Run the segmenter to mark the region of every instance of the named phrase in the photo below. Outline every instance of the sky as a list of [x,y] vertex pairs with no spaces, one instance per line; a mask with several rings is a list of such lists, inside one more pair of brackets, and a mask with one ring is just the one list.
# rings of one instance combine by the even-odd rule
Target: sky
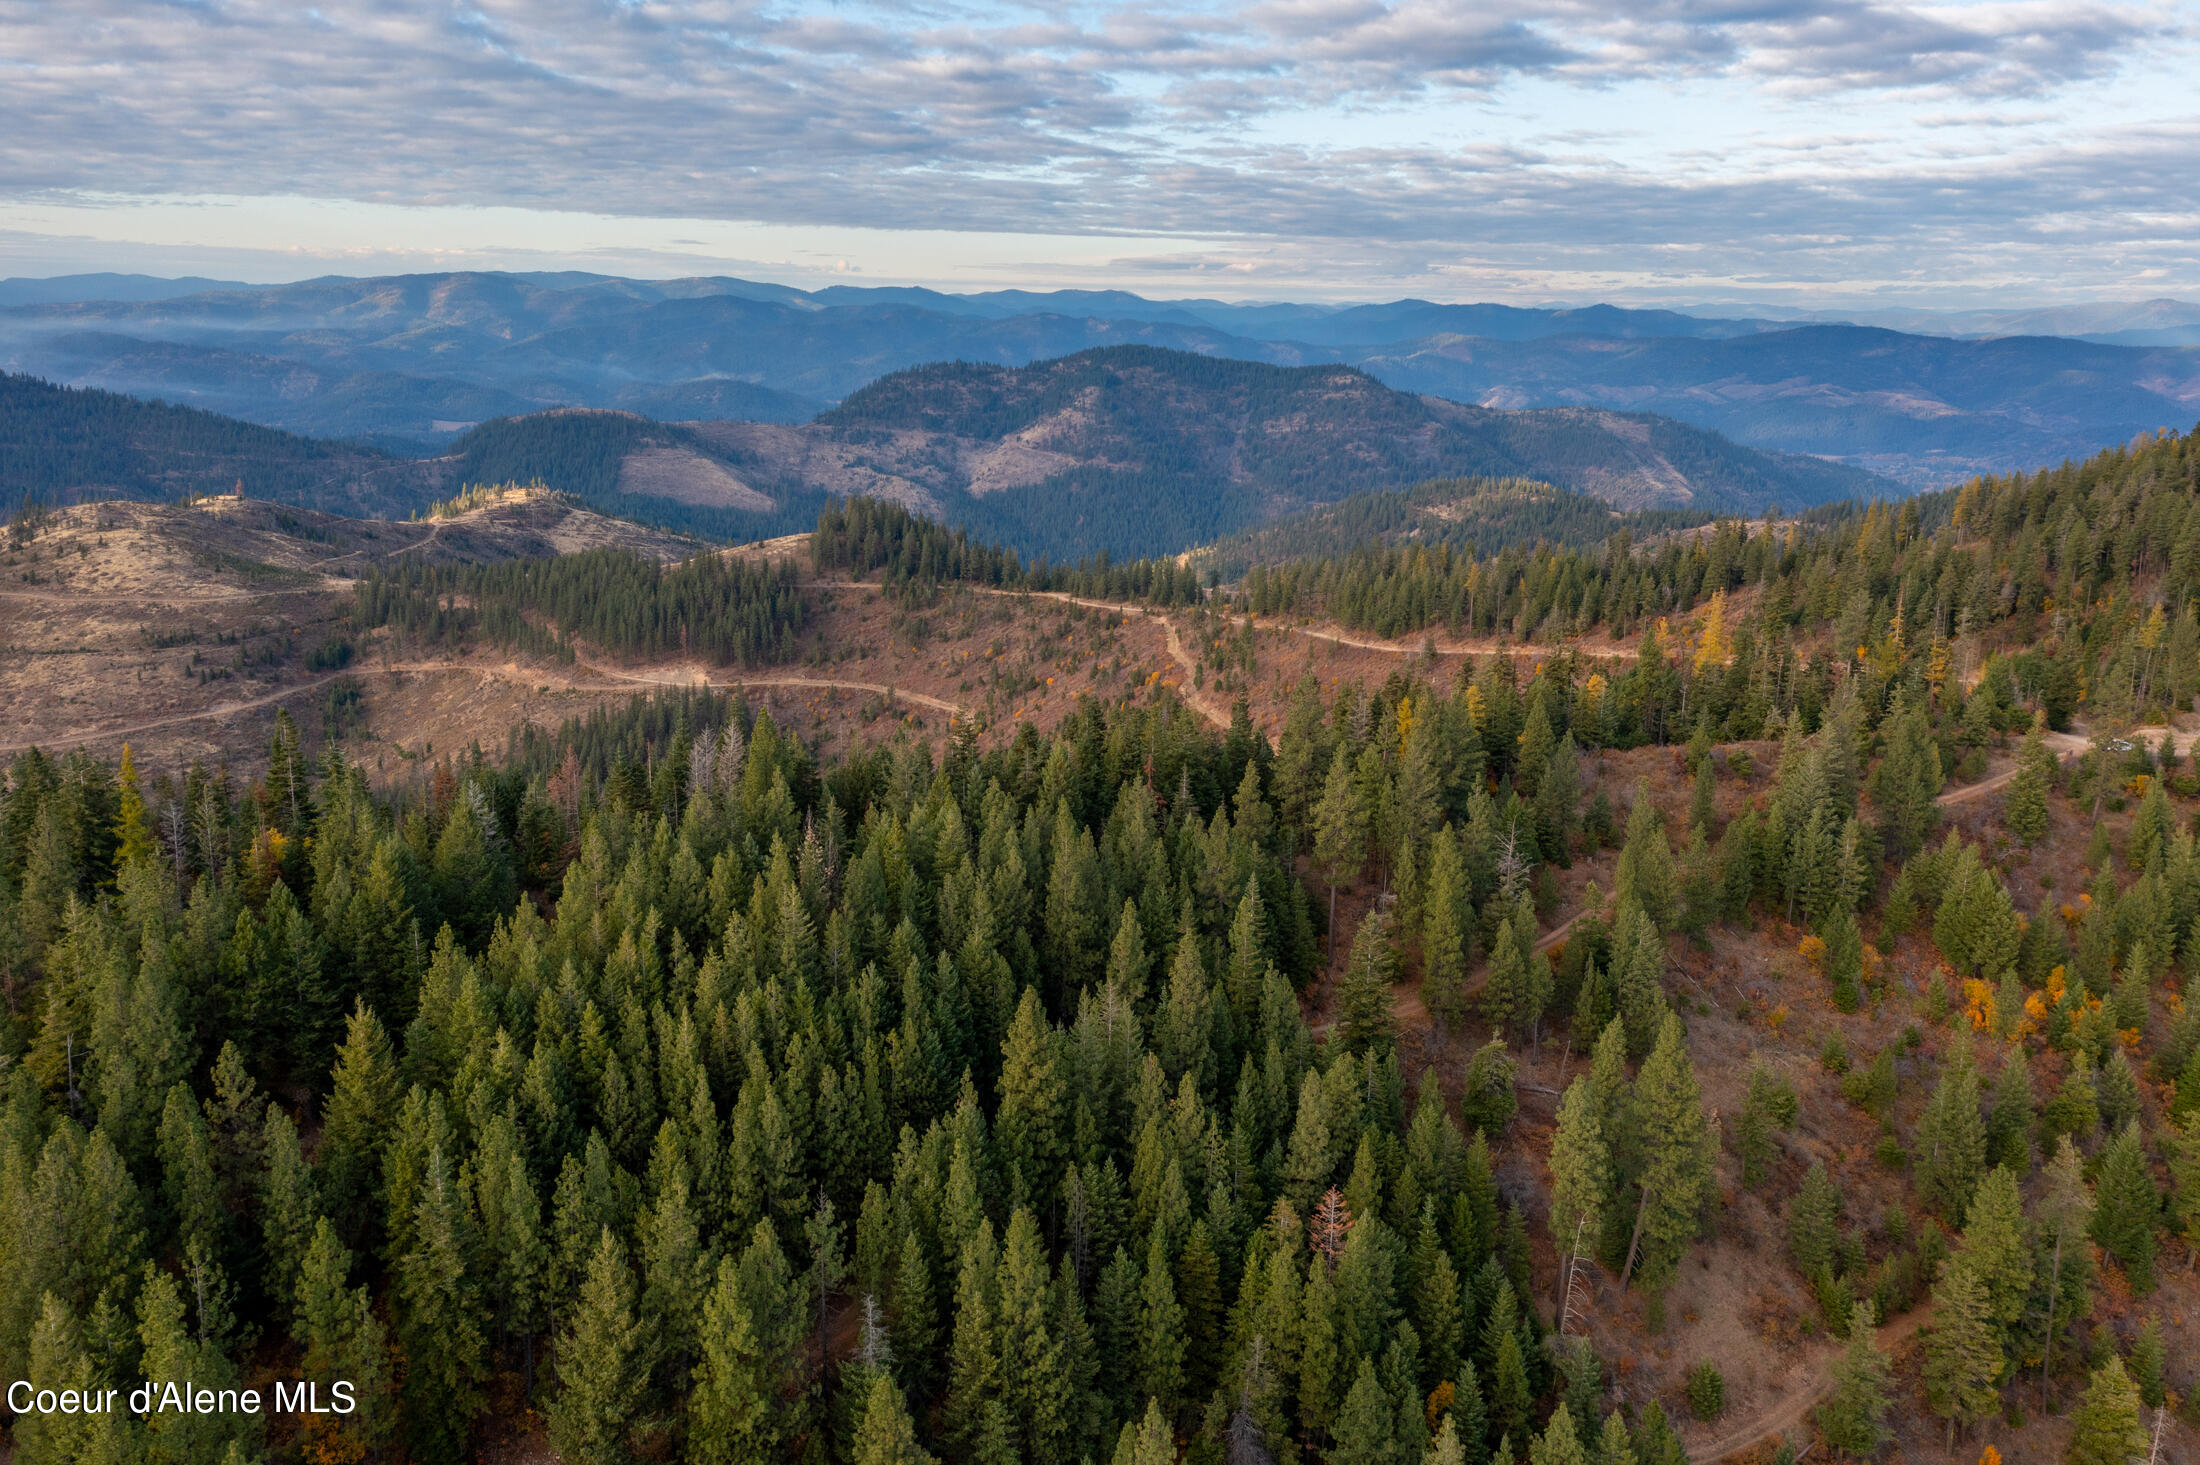
[[1979,308],[2200,294],[2200,0],[1634,0],[1207,0],[1179,5],[734,0],[0,0],[0,276],[112,270],[264,281],[446,269],[582,269],[644,277],[731,274],[795,284],[920,284],[946,289],[1101,287],[1230,299],[1390,299]]

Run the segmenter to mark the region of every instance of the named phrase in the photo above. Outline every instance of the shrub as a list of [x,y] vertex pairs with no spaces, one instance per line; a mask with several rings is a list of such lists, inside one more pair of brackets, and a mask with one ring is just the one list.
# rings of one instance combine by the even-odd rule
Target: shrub
[[1685,1387],[1687,1401],[1693,1417],[1700,1422],[1708,1422],[1717,1418],[1725,1411],[1725,1387],[1723,1375],[1716,1365],[1707,1360],[1699,1363],[1689,1374]]

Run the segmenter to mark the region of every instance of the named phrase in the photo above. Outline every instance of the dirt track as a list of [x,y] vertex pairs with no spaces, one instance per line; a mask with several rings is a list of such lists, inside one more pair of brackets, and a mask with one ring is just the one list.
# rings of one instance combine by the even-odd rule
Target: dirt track
[[[1970,802],[2013,781],[2020,769],[2013,765],[1985,779],[1944,793],[1935,802],[1945,807]],[[2050,731],[2044,734],[2045,744],[2055,752],[2058,761],[2067,761],[2085,753],[2092,746],[2089,737],[2075,733]],[[2189,755],[2195,743],[2200,741],[2200,729],[2170,729],[2174,745],[2180,757]]]
[[[1844,1346],[1826,1346],[1807,1368],[1805,1379],[1781,1401],[1740,1428],[1708,1443],[1689,1445],[1690,1459],[1710,1465],[1781,1436],[1802,1423],[1832,1387],[1832,1364]],[[1930,1321],[1931,1307],[1926,1304],[1876,1329],[1879,1347],[1887,1353]]]

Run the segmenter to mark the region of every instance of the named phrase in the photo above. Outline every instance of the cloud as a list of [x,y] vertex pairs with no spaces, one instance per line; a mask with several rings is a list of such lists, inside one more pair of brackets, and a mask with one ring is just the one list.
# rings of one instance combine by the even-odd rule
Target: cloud
[[[500,205],[644,218],[758,220],[791,225],[1238,240],[1239,254],[1137,250],[1180,271],[1297,269],[1320,255],[1441,278],[1447,271],[1886,275],[1988,259],[2006,269],[2084,238],[2179,279],[2195,279],[2191,247],[2173,236],[2196,211],[2190,110],[2146,127],[2076,131],[2027,98],[2061,97],[2190,34],[2190,13],[2153,3],[2047,0],[1928,6],[1888,0],[1264,0],[1047,6],[919,0],[793,6],[745,0],[241,0],[0,0],[0,199],[191,195],[290,196],[416,206]],[[1779,126],[1698,139],[1657,109],[1689,87]],[[1931,104],[1912,129],[1859,110],[1858,98]],[[1624,112],[1633,128],[1580,123],[1553,95]],[[1524,88],[1544,88],[1545,118],[1514,128],[1504,114]]]

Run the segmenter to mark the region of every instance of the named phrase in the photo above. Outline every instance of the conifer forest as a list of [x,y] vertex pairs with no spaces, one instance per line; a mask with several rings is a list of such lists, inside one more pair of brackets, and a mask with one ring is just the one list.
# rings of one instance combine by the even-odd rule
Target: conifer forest
[[[785,663],[816,612],[811,576],[869,577],[912,608],[964,586],[1075,594],[1180,617],[1222,678],[1260,620],[1420,641],[1381,681],[1290,674],[1279,719],[1209,718],[1173,694],[1089,700],[1045,731],[1026,720],[824,754],[741,693],[671,689],[384,776],[286,711],[252,763],[157,771],[75,746],[12,755],[0,809],[0,1376],[88,1396],[170,1380],[217,1393],[343,1383],[351,1409],[45,1412],[9,1397],[14,1462],[183,1465],[494,1460],[519,1435],[568,1463],[1676,1465],[1721,1439],[1759,1459],[1887,1459],[1905,1419],[1968,1462],[2048,1415],[2052,1459],[2139,1461],[2196,1387],[2169,1308],[2200,1244],[2200,1003],[2200,767],[2170,721],[2200,694],[2200,439],[2164,434],[2064,467],[1883,503],[1500,543],[1382,539],[1321,555],[1290,531],[1238,540],[1243,578],[1221,584],[1194,558],[1047,566],[868,499],[825,508],[803,572],[707,556],[667,569],[624,551],[361,575],[351,630],[440,651]],[[1685,1386],[1653,1394],[1583,1298],[1655,1341],[1687,1336],[1677,1285],[1740,1235],[1808,1301],[1785,1325],[1824,1370],[1776,1433],[1726,1408],[1728,1356],[1691,1353]],[[1733,1052],[1691,1043],[1716,1014],[1689,964],[1745,949],[1773,956],[1779,989]],[[1805,1143],[1812,1104],[1856,1116],[1857,1144]],[[1605,860],[1609,888],[1561,878]]]

